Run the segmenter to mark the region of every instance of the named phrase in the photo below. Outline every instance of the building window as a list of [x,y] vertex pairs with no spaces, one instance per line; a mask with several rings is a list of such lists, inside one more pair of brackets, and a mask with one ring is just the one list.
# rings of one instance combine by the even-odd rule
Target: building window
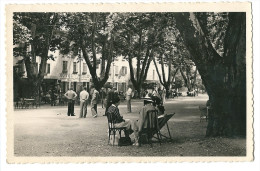
[[50,64],[47,64],[46,67],[45,74],[50,74]]
[[83,73],[81,74],[87,74],[87,64],[85,63],[83,63]]
[[77,72],[77,62],[73,62],[73,74],[76,74]]
[[73,82],[73,90],[76,91],[77,91],[77,82]]
[[65,73],[67,73],[68,72],[67,67],[68,61],[63,61],[63,68],[62,72]]
[[118,69],[118,66],[115,66],[115,74],[117,77],[119,73]]
[[124,76],[127,74],[127,67],[126,66],[122,66],[121,71],[121,75]]

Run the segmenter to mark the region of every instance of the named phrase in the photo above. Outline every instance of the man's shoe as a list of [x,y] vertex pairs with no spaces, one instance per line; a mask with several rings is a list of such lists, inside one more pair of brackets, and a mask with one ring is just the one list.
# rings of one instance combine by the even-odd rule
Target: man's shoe
[[97,116],[98,115],[94,115],[93,118],[96,118]]

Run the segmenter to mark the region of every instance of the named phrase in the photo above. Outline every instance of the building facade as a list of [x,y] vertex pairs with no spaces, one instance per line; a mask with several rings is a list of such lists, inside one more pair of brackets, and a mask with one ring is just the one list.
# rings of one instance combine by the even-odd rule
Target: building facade
[[[50,52],[49,55],[53,55],[53,60],[48,60],[47,62],[44,79],[42,85],[42,92],[48,92],[53,86],[59,89],[60,93],[65,93],[71,86],[77,92],[81,91],[83,86],[86,86],[89,91],[92,82],[90,73],[87,65],[84,59],[77,56],[64,55],[60,55],[58,51],[54,53]],[[125,92],[127,89],[127,85],[131,84],[130,77],[130,71],[128,61],[121,56],[115,58],[111,65],[109,76],[107,82],[117,88],[118,91]],[[149,69],[147,77],[147,82],[159,83],[159,79],[154,65],[155,64],[151,63]],[[100,76],[101,69],[100,68],[101,66],[99,56],[97,60],[96,71],[98,76]],[[20,70],[24,70],[24,78],[26,78],[26,74],[23,62],[20,67],[19,66]],[[41,58],[37,58],[36,60],[39,69],[39,66]],[[17,62],[17,58],[14,58],[14,66]],[[136,66],[136,61],[133,61],[133,66]],[[158,65],[160,72],[160,65]],[[166,78],[168,74],[166,71]],[[164,69],[167,71],[169,69]]]

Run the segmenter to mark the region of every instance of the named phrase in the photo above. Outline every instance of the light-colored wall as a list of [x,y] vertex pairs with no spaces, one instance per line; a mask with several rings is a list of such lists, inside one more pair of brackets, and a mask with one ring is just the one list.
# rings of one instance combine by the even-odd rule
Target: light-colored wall
[[[63,56],[59,54],[59,51],[54,52],[50,52],[49,55],[52,54],[54,57],[54,61],[52,60],[48,60],[46,64],[50,64],[50,74],[45,75],[44,79],[57,79],[62,81],[63,82],[80,82],[80,73],[81,75],[81,82],[90,82],[91,77],[88,67],[87,70],[87,74],[83,75],[82,76],[83,68],[83,63],[85,63],[84,58],[80,63],[76,61],[78,61],[77,57],[73,57],[70,55],[65,55]],[[108,81],[106,82],[122,83],[126,83],[127,86],[130,79],[130,71],[128,61],[122,58],[124,57],[120,56],[111,64],[111,69]],[[148,71],[147,80],[150,81],[154,81],[158,82],[159,80],[154,63],[152,61],[151,63]],[[120,71],[123,66],[127,68],[127,74],[125,75],[119,75],[121,74],[116,75],[116,67],[118,67],[118,71],[120,74]],[[68,61],[67,68],[68,71],[67,74],[62,73],[63,65],[63,61]],[[76,62],[77,62],[77,70],[78,72],[77,74],[73,74],[73,62]],[[168,73],[168,68],[169,67],[165,66],[165,75],[167,79]],[[100,73],[100,69],[101,65],[99,63],[99,66],[97,70],[97,74],[99,77]],[[137,64],[136,60],[133,60],[133,65],[135,69]],[[157,65],[159,69],[160,74],[161,72],[161,65],[158,63]],[[36,61],[39,65],[41,59],[37,57]],[[80,64],[81,66],[81,74],[80,71]],[[99,55],[98,58],[100,57]]]

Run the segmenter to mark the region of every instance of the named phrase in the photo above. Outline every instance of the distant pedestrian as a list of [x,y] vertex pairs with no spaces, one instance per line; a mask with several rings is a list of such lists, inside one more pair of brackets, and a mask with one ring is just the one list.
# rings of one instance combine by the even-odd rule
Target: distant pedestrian
[[159,97],[158,93],[156,89],[157,88],[154,88],[152,93],[152,97],[153,96]]
[[131,102],[132,94],[132,90],[130,86],[128,86],[128,89],[126,93],[127,107],[127,112],[130,113],[131,113]]
[[87,89],[85,86],[82,91],[80,93],[80,114],[79,118],[86,118],[87,112],[87,107],[89,95],[90,94],[86,91]]
[[92,94],[91,105],[91,109],[92,115],[95,119],[97,116],[97,105],[98,101],[99,93],[95,88],[96,87],[92,86]]
[[166,100],[166,92],[165,88],[163,88],[162,93],[162,104],[164,104]]
[[70,88],[64,95],[68,100],[68,110],[67,115],[70,116],[75,116],[74,111],[74,107],[75,99],[77,96],[76,92],[72,90],[74,89],[73,88]]
[[101,88],[100,93],[99,92],[101,99],[101,105],[103,109],[104,107],[104,99],[106,95],[104,89],[105,88]]

